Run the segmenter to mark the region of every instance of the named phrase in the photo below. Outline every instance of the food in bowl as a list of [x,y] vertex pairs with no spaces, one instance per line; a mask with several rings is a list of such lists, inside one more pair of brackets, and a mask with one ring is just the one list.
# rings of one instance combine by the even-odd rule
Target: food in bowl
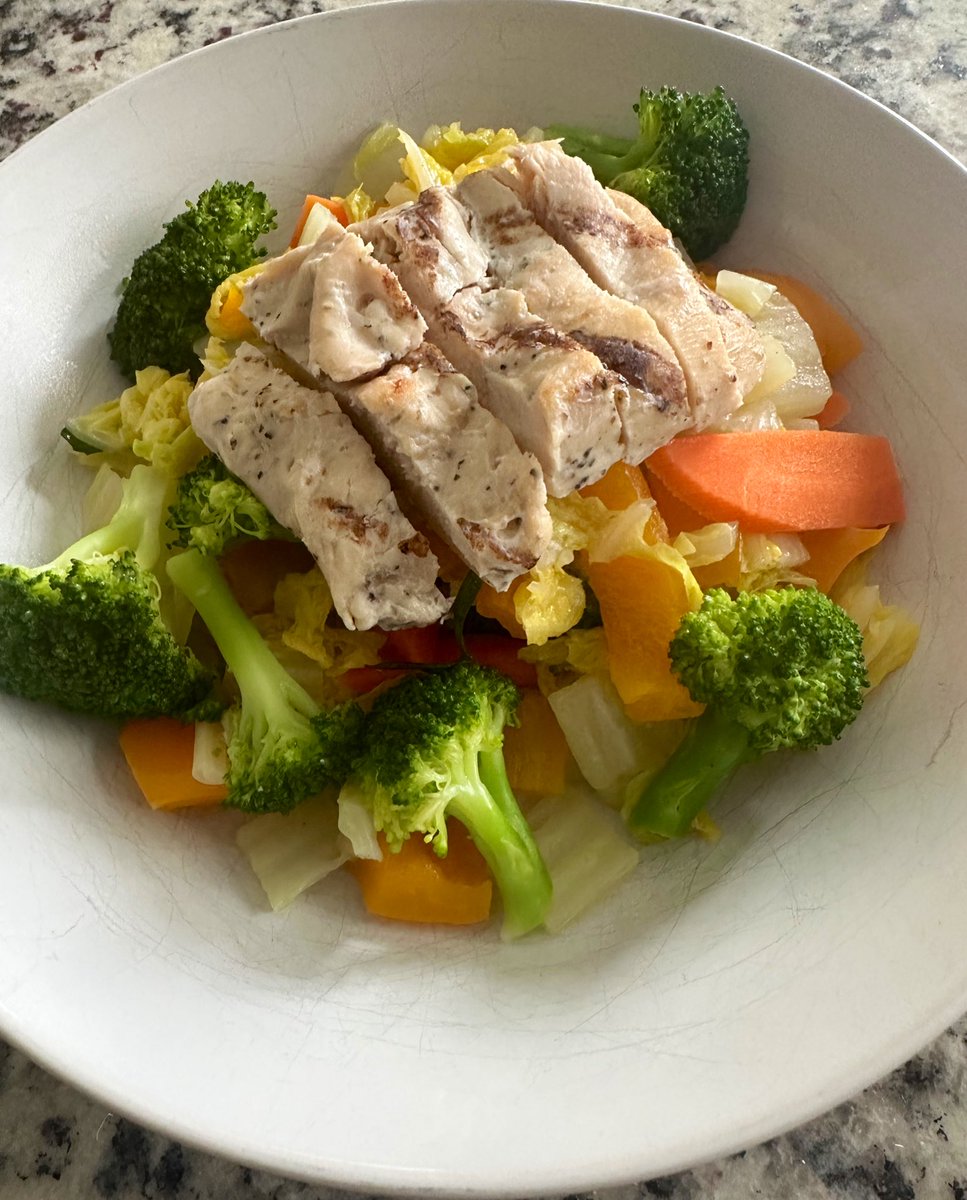
[[[708,221],[709,191],[665,187],[670,231],[637,199],[594,178],[606,169],[639,189],[656,170],[638,142],[520,139],[512,132],[433,127],[418,145],[406,132],[381,126],[356,156],[360,183],[347,197],[309,197],[287,253],[260,262],[256,245],[275,217],[253,185],[215,183],[132,268],[111,337],[112,352],[135,386],[66,427],[67,441],[97,472],[91,494],[93,532],[44,569],[5,568],[0,596],[10,640],[3,685],[26,696],[125,720],[121,746],[150,804],[163,809],[226,802],[255,816],[238,837],[275,906],[349,862],[371,911],[390,918],[471,924],[488,918],[496,881],[508,935],[563,927],[635,867],[641,841],[715,832],[705,806],[733,770],[765,751],[830,743],[857,715],[866,688],[911,653],[916,630],[866,583],[858,560],[905,514],[899,479],[887,440],[833,429],[844,414],[795,293],[830,339],[825,364],[842,363],[858,346],[837,316],[793,282],[696,267],[673,240],[673,230],[704,255],[734,228],[746,157],[734,109],[718,90],[702,100],[727,119],[728,176],[695,172],[687,182],[720,180],[726,213]],[[690,110],[666,89],[638,102],[643,133]],[[671,157],[680,178],[708,149]]]

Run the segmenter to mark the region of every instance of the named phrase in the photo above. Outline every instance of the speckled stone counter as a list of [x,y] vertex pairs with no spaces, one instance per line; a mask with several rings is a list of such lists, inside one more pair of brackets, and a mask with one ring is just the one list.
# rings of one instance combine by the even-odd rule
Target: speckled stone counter
[[[850,1103],[774,1142],[684,1174],[596,1194],[614,1200],[644,1195],[679,1200],[797,1197],[801,1200],[964,1200],[967,1189],[967,1019],[941,1037],[916,1058]],[[0,1196],[36,1200],[71,1197],[219,1200],[335,1198],[336,1193],[285,1180],[190,1150],[115,1116],[0,1042]],[[264,24],[347,4],[262,0],[242,6],[214,0],[199,4],[171,0],[0,0],[0,158],[73,108],[110,87],[178,54]],[[882,101],[931,135],[959,159],[967,161],[967,11],[962,0],[680,0],[640,6],[751,37],[828,71]]]

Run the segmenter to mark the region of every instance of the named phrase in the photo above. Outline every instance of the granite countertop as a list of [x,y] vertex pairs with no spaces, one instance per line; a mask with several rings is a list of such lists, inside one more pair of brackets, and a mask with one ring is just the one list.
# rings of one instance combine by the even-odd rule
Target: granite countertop
[[[742,1200],[752,1196],[897,1200],[963,1200],[967,1189],[967,1019],[945,1033],[917,1057],[854,1100],[790,1134],[744,1153],[677,1176],[595,1194],[612,1200],[648,1195],[676,1200]],[[29,0],[0,0],[0,158],[73,108],[110,87],[176,55],[254,27],[359,1],[259,0],[241,7],[222,0],[61,0],[55,5]],[[0,1196],[35,1200],[72,1197],[173,1197],[197,1200],[316,1197],[334,1200],[334,1193],[245,1168],[181,1146],[116,1116],[40,1069],[17,1051],[0,1043]],[[967,28],[960,0],[659,0],[639,6],[748,36],[822,68],[887,104],[932,136],[961,160],[967,160],[967,127],[959,120],[967,104]]]

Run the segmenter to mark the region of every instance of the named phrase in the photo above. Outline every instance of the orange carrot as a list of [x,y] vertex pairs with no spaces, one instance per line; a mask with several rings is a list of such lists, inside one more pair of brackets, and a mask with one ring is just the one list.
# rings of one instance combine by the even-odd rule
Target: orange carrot
[[833,375],[844,367],[862,351],[864,345],[858,334],[842,315],[822,296],[800,280],[786,275],[768,273],[755,270],[747,273],[777,287],[782,294],[793,303],[812,330],[827,373]]
[[675,496],[651,469],[645,471],[648,486],[667,529],[669,537],[674,538],[680,533],[694,531],[708,523],[704,517]]
[[382,860],[354,860],[347,865],[359,884],[366,909],[374,915],[400,921],[465,925],[488,920],[492,898],[492,880],[486,864],[463,827],[452,820],[448,825],[448,855],[442,859],[418,834],[408,837],[397,854],[389,851],[381,834]]
[[503,752],[509,781],[515,792],[558,796],[564,790],[570,755],[566,739],[546,698],[537,690],[525,689],[518,712],[519,725],[505,728]]
[[812,531],[804,531],[800,536],[810,556],[808,561],[799,568],[802,573],[815,579],[819,590],[828,594],[844,570],[856,557],[880,543],[888,532],[889,525],[877,529],[848,528]]
[[868,528],[904,520],[905,512],[902,487],[887,438],[832,430],[772,430],[723,434],[703,434],[678,438],[654,453],[648,460],[649,469],[674,496],[702,514],[706,521],[738,521],[748,532],[793,532],[854,526]]
[[833,391],[824,407],[816,418],[820,428],[826,429],[835,427],[847,416],[850,408],[849,402],[843,394],[837,391]]
[[289,248],[293,248],[297,246],[306,222],[311,211],[315,204],[319,204],[328,209],[344,227],[349,224],[349,219],[345,209],[341,202],[313,194],[307,194],[302,209],[298,218]]
[[197,782],[192,775],[195,729],[194,724],[184,724],[169,718],[133,719],[123,727],[120,734],[120,744],[129,767],[148,804],[154,809],[165,810],[185,807],[218,805],[226,799],[227,791],[224,785],[208,785]]
[[240,543],[229,551],[220,561],[222,571],[238,603],[249,616],[273,611],[275,587],[289,573],[306,573],[314,564],[309,552],[301,543],[270,539],[265,541],[252,540]]

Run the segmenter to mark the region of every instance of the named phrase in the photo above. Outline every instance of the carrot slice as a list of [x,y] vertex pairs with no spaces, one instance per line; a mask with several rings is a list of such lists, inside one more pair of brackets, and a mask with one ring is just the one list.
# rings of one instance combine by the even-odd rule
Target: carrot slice
[[226,799],[227,791],[224,785],[206,785],[195,780],[192,775],[195,729],[194,724],[183,724],[168,717],[132,720],[123,727],[120,734],[120,744],[129,767],[148,804],[154,809],[167,810],[185,807],[218,805]]
[[816,418],[820,428],[825,429],[836,427],[847,416],[850,408],[849,402],[843,394],[837,391],[833,391],[824,407]]
[[802,573],[815,579],[818,589],[828,594],[844,570],[856,557],[880,543],[888,532],[889,525],[874,529],[850,528],[810,531],[804,531],[800,536],[811,557],[800,569]]
[[349,224],[349,219],[345,209],[341,202],[313,194],[307,194],[289,245],[290,250],[297,246],[309,215],[315,204],[319,204],[328,209],[344,227]]
[[519,725],[506,727],[503,750],[508,777],[514,792],[556,796],[564,790],[570,754],[565,736],[546,698],[538,690],[528,689],[523,692],[518,714]]
[[648,468],[645,473],[649,489],[656,503],[660,516],[663,520],[670,538],[674,538],[681,533],[699,529],[708,522],[701,514],[674,495],[654,472]]
[[851,325],[826,299],[802,281],[786,275],[768,273],[755,270],[747,273],[777,287],[782,294],[793,303],[812,330],[818,346],[825,370],[831,375],[842,369],[863,350],[863,342]]
[[655,452],[648,460],[649,469],[677,498],[702,514],[706,521],[738,521],[748,532],[793,532],[854,526],[868,528],[904,520],[905,510],[902,487],[887,438],[832,430],[772,430],[723,434],[703,434],[679,438]]
[[347,865],[359,884],[365,906],[374,915],[400,921],[462,925],[488,920],[492,898],[492,879],[485,862],[464,828],[453,820],[447,824],[448,854],[442,858],[418,835],[409,836],[397,853],[388,851],[381,834],[382,860],[354,860]]

